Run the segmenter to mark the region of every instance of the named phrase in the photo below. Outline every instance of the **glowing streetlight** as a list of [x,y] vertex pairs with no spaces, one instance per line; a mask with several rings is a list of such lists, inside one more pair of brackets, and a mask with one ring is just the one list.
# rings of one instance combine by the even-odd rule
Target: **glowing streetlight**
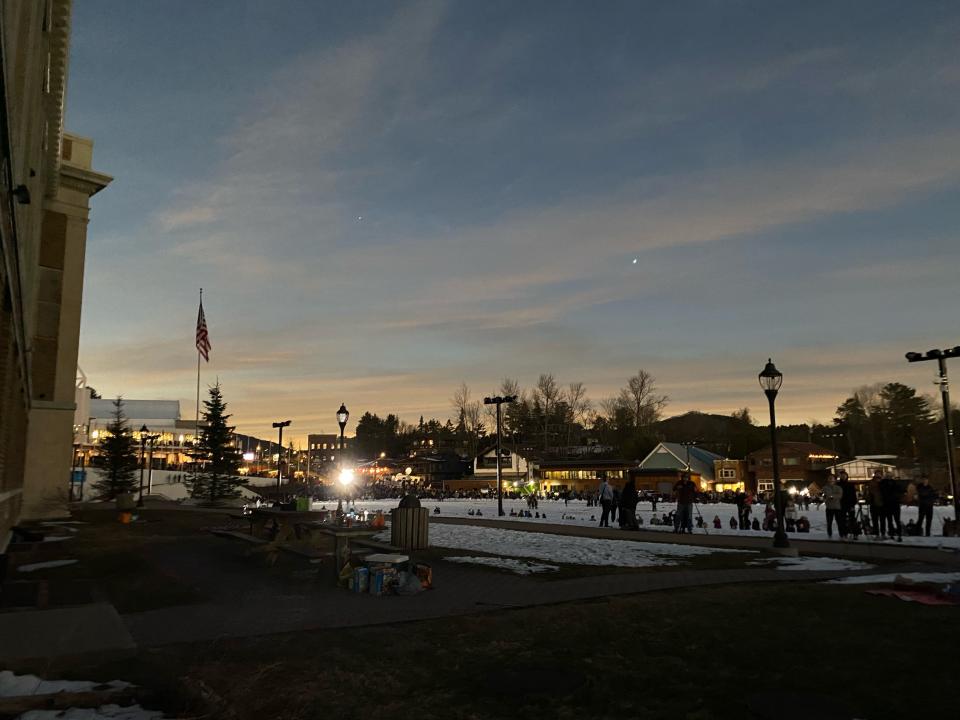
[[345,488],[349,486],[353,483],[354,479],[354,473],[352,469],[345,468],[340,471],[339,476],[339,481]]
[[780,478],[775,411],[775,401],[783,379],[782,373],[773,364],[772,359],[768,359],[768,362],[758,376],[759,382],[768,400],[769,406],[771,442],[771,455],[775,496],[775,503],[777,514],[777,526],[774,537],[774,547],[779,548],[790,547],[785,531],[784,520],[784,502]]

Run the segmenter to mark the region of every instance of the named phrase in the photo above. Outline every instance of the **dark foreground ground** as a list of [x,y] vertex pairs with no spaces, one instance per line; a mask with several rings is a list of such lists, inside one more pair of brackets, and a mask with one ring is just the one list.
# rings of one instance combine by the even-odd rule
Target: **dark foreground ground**
[[[926,607],[865,594],[863,586],[833,586],[794,580],[790,582],[730,584],[481,612],[409,622],[308,630],[168,644],[144,642],[132,657],[63,659],[26,669],[48,677],[131,681],[147,689],[144,705],[165,710],[172,717],[250,720],[377,717],[482,720],[489,718],[864,718],[954,717],[954,693],[960,676],[960,608]],[[271,594],[288,604],[301,595],[312,598],[309,612],[323,612],[319,586],[304,590],[304,565],[285,558],[270,568],[227,541],[214,541],[207,531],[225,518],[196,513],[154,513],[148,524],[119,527],[110,514],[86,513],[77,539],[57,549],[81,560],[80,564],[51,571],[50,597],[62,586],[111,602],[133,629],[144,611],[188,612],[199,604],[231,613],[230,594],[255,591],[264,629],[270,625]],[[469,569],[478,589],[508,580],[496,571]],[[192,536],[209,554],[191,561],[182,549]],[[420,601],[387,597],[373,602]],[[524,578],[542,589],[544,578]],[[209,575],[208,583],[198,582],[197,573]],[[738,556],[723,563],[744,563]]]
[[145,650],[135,659],[84,670],[105,680],[117,676],[158,689],[157,700],[170,711],[192,713],[180,677],[201,681],[224,701],[224,710],[240,720],[339,718],[565,718],[569,717],[724,718],[898,718],[950,716],[958,674],[957,641],[960,636],[960,614],[956,609],[923,607],[865,594],[862,588],[794,584],[670,591],[598,601],[384,626],[289,634]]

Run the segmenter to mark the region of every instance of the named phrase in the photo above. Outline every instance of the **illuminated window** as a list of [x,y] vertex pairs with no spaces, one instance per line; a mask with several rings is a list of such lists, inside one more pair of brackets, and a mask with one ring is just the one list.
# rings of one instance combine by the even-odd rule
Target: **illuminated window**
[[781,463],[785,466],[799,466],[799,458],[793,457],[784,457]]

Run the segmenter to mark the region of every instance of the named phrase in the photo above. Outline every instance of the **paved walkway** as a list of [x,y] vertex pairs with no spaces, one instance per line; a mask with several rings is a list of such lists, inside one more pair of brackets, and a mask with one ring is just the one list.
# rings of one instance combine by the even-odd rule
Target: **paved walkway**
[[[203,604],[172,607],[123,616],[138,646],[149,646],[296,631],[403,622],[638,593],[733,583],[811,581],[858,574],[851,572],[788,572],[765,568],[632,572],[551,580],[541,577],[519,576],[446,561],[433,561],[435,589],[412,596],[377,596],[350,593],[307,575],[308,569],[295,578],[265,569],[262,562],[243,556],[243,547],[226,539],[210,537],[163,544],[149,559],[185,582],[196,585],[210,600]],[[916,566],[902,566],[888,571],[917,570]]]
[[[533,522],[526,524],[513,520],[502,520],[495,518],[460,518],[431,516],[431,523],[486,526],[518,531],[584,537],[744,549],[773,551],[771,534],[763,533],[752,536],[709,534],[701,530],[681,535],[666,531],[647,530],[627,531],[615,528]],[[789,537],[790,546],[804,555],[822,555],[862,560],[935,563],[960,567],[960,554],[954,550],[943,550],[938,548],[868,540],[846,541],[812,540],[803,539],[792,533]]]

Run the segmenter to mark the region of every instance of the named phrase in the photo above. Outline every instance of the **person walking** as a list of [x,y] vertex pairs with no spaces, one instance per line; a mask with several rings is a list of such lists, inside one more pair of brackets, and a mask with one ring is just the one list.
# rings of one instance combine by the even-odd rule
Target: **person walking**
[[837,484],[836,477],[832,474],[828,476],[828,483],[823,490],[823,498],[826,510],[826,517],[828,538],[832,538],[832,526],[835,521],[837,524],[837,529],[841,538],[845,538],[845,530],[842,524],[840,515],[841,511],[843,490]]
[[636,488],[636,482],[634,477],[629,477],[620,496],[620,509],[621,527],[630,530],[639,530],[636,517],[636,510],[639,500],[639,495]]
[[896,540],[902,543],[902,529],[900,517],[901,513],[900,508],[902,493],[899,483],[888,472],[879,483],[879,487],[883,503],[883,510],[887,523],[887,531],[891,539],[894,539],[894,527],[897,533]]
[[685,471],[673,488],[676,497],[677,507],[677,511],[674,522],[675,532],[692,534],[692,514],[693,506],[696,496],[696,486],[690,478],[690,474]]
[[881,537],[885,538],[887,533],[887,528],[886,517],[883,511],[883,498],[880,487],[882,476],[881,471],[875,470],[867,488],[867,497],[869,505],[873,536],[876,540]]
[[610,511],[613,500],[613,489],[604,476],[598,489],[597,498],[602,508],[601,516],[599,526],[602,527],[609,527],[609,519]]
[[916,491],[917,495],[917,503],[919,512],[918,523],[921,532],[928,537],[931,535],[931,527],[933,515],[933,508],[938,496],[936,490],[930,486],[928,476],[923,476]]
[[842,490],[840,523],[839,525],[841,537],[846,538],[851,532],[855,540],[859,535],[853,510],[857,504],[857,496],[855,487],[850,483],[846,471],[842,470],[838,474],[837,484]]

